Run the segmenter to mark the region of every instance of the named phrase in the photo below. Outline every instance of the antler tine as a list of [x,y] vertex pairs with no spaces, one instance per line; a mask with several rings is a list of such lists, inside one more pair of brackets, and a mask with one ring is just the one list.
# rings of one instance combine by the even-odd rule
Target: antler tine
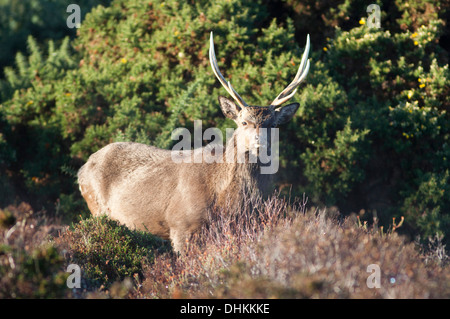
[[273,106],[281,106],[285,102],[291,98],[296,92],[298,87],[303,81],[306,77],[309,71],[310,65],[308,58],[310,47],[310,39],[308,33],[306,45],[302,58],[302,60],[297,73],[294,79],[277,97],[271,104]]
[[231,85],[231,83],[224,78],[220,71],[218,66],[216,57],[215,55],[213,37],[213,33],[211,30],[210,39],[210,46],[209,55],[210,63],[214,73],[218,79],[221,84],[222,84],[227,91],[234,99],[239,105],[242,108],[248,106],[242,98],[234,89]]

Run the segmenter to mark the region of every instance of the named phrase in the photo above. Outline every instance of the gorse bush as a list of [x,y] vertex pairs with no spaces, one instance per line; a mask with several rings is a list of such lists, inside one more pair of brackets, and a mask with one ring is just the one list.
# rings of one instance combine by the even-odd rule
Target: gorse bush
[[[0,46],[2,49],[0,53],[0,74],[3,74],[3,68],[12,64],[16,52],[26,49],[26,41],[29,36],[32,36],[42,43],[52,40],[60,41],[66,36],[74,37],[76,33],[76,29],[71,29],[67,27],[66,20],[70,13],[66,13],[68,5],[75,2],[69,0],[29,0],[25,1],[7,0],[0,0],[0,25],[2,26],[0,30]],[[81,7],[81,17],[83,17],[89,12],[91,8],[101,4],[108,5],[112,0],[79,0],[75,3]]]
[[60,197],[60,213],[70,214],[74,207],[79,207],[79,193],[74,181],[74,174],[91,153],[113,141],[132,140],[167,148],[174,145],[169,133],[178,126],[192,129],[194,120],[201,119],[204,127],[233,127],[233,123],[222,116],[216,97],[226,94],[213,74],[208,61],[209,33],[214,31],[219,67],[247,102],[254,105],[268,105],[294,77],[308,32],[312,37],[311,69],[306,82],[294,98],[302,106],[292,121],[281,129],[280,169],[277,182],[279,186],[292,185],[292,194],[306,193],[315,204],[335,205],[345,214],[363,209],[377,214],[381,223],[388,225],[394,217],[405,216],[405,224],[399,231],[424,237],[450,233],[449,170],[449,88],[448,49],[442,39],[448,38],[448,3],[437,1],[417,1],[409,5],[399,1],[377,1],[381,9],[381,29],[367,29],[366,2],[353,0],[320,2],[316,1],[136,1],[114,0],[108,7],[98,6],[86,15],[75,39],[57,45],[50,43],[42,50],[31,37],[28,41],[29,55],[17,54],[15,68],[5,69],[5,78],[1,81],[0,130],[0,203],[4,206],[25,195],[34,204],[52,209]]
[[[442,50],[434,43],[439,29],[437,23],[412,32],[391,35],[389,31],[369,31],[363,27],[355,28],[348,32],[338,32],[332,43],[324,47],[326,69],[341,86],[340,96],[346,100],[332,99],[330,112],[334,118],[308,118],[308,111],[315,115],[316,110],[314,105],[305,104],[306,114],[301,120],[314,122],[307,130],[325,126],[329,128],[312,134],[315,139],[310,140],[305,152],[298,155],[304,159],[306,176],[319,194],[328,194],[325,198],[329,203],[355,210],[359,208],[372,209],[388,216],[405,215],[407,223],[427,236],[432,235],[436,232],[446,232],[450,226],[448,216],[450,206],[446,192],[448,171],[449,139],[447,108],[449,104],[448,92],[448,64],[440,65],[438,61]],[[340,121],[343,128],[335,127]],[[426,224],[417,220],[427,219]],[[427,187],[427,192],[420,191]]]
[[[67,37],[57,50],[51,41],[48,47],[48,54],[43,54],[34,39],[30,37],[27,41],[31,55],[26,59],[21,53],[16,56],[16,69],[5,68],[6,79],[2,81],[0,86],[2,99],[9,101],[1,106],[0,122],[2,123],[2,137],[5,142],[0,155],[0,164],[3,170],[16,180],[32,195],[43,197],[61,191],[61,166],[68,162],[69,157],[64,155],[66,151],[62,143],[62,138],[57,124],[53,118],[56,94],[55,89],[55,82],[60,81],[65,75],[66,71],[75,68],[76,63],[72,54],[68,39]],[[8,196],[8,190],[0,195],[0,203],[8,204]]]
[[[17,91],[28,88],[34,84],[38,84],[32,81],[42,82],[41,77],[47,81],[54,81],[63,77],[66,70],[76,68],[76,63],[71,50],[68,37],[64,38],[58,49],[51,39],[48,44],[48,52],[44,55],[35,39],[30,36],[27,40],[28,50],[30,54],[27,59],[20,51],[16,56],[15,61],[15,68],[9,67],[5,67],[5,80],[1,82],[1,100],[7,100]],[[34,100],[30,100],[28,104],[32,104]]]

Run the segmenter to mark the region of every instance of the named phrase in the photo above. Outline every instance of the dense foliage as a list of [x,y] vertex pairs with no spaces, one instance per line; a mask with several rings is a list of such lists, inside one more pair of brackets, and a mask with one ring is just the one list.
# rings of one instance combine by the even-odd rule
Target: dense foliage
[[[377,1],[382,11],[380,29],[367,29],[366,2],[354,0],[326,1],[261,1],[159,1],[136,1],[114,0],[108,7],[98,6],[86,15],[75,39],[46,43],[37,33],[27,39],[28,53],[17,53],[14,65],[6,68],[0,84],[0,205],[4,206],[22,200],[28,201],[38,208],[45,207],[71,217],[78,215],[82,204],[75,181],[75,172],[92,152],[113,141],[132,140],[167,148],[171,147],[170,132],[180,126],[191,128],[195,119],[201,119],[204,127],[232,127],[219,110],[217,96],[226,94],[212,73],[208,62],[209,32],[213,29],[219,66],[249,104],[266,105],[291,81],[297,69],[307,33],[312,37],[311,69],[307,81],[294,97],[302,105],[293,121],[281,129],[281,168],[277,182],[280,187],[291,184],[293,194],[305,193],[317,204],[336,205],[342,213],[366,211],[376,215],[386,225],[395,217],[405,216],[404,232],[425,237],[450,233],[449,139],[450,135],[448,48],[442,39],[448,39],[448,3],[438,0],[416,1],[407,4],[399,0]],[[65,3],[54,0],[35,8],[40,18],[53,5]],[[11,8],[15,1],[3,1],[5,7]],[[65,22],[66,12],[56,24]],[[10,42],[2,34],[2,41]]]
[[0,0],[0,46],[2,49],[0,52],[0,74],[3,74],[3,68],[11,64],[14,60],[15,55],[17,51],[26,49],[26,43],[27,37],[31,35],[43,44],[50,40],[60,40],[67,36],[75,37],[76,29],[72,28],[67,28],[66,21],[68,16],[67,9],[68,5],[75,3],[79,5],[81,10],[80,18],[82,18],[95,6],[101,4],[108,5],[112,0],[77,0],[76,2],[69,0],[29,0],[25,1],[15,0]]
[[85,285],[96,286],[102,286],[109,287],[113,282],[123,280],[128,277],[137,279],[142,278],[142,266],[153,262],[154,255],[154,251],[158,249],[162,250],[167,249],[168,244],[147,232],[131,231],[127,227],[107,218],[106,216],[83,220],[78,223],[68,230],[61,236],[56,239],[56,243],[59,248],[67,251],[69,256],[65,256],[69,263],[83,265],[83,277],[90,281]]

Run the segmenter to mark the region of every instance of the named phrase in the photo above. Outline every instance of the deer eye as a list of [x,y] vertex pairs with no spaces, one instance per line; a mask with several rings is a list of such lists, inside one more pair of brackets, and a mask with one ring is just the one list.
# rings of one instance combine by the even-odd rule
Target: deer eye
[[244,125],[247,125],[247,122],[243,121],[242,124],[242,125],[246,126]]

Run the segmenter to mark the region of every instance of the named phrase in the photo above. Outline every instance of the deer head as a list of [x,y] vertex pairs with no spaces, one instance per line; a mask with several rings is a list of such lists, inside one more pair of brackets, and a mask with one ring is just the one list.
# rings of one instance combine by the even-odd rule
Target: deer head
[[209,59],[214,73],[219,81],[234,100],[235,102],[224,97],[220,96],[219,101],[222,111],[226,117],[232,119],[237,125],[237,129],[235,133],[238,137],[238,142],[243,144],[246,152],[257,153],[260,147],[270,147],[270,134],[267,134],[268,129],[274,128],[291,120],[299,107],[299,103],[293,103],[283,106],[281,105],[291,99],[296,92],[298,87],[306,77],[309,71],[310,63],[308,59],[308,55],[310,47],[310,40],[308,34],[306,45],[298,71],[294,79],[275,99],[269,106],[251,106],[247,104],[232,86],[230,82],[225,79],[218,67],[214,49],[213,32],[211,32],[210,37]]

